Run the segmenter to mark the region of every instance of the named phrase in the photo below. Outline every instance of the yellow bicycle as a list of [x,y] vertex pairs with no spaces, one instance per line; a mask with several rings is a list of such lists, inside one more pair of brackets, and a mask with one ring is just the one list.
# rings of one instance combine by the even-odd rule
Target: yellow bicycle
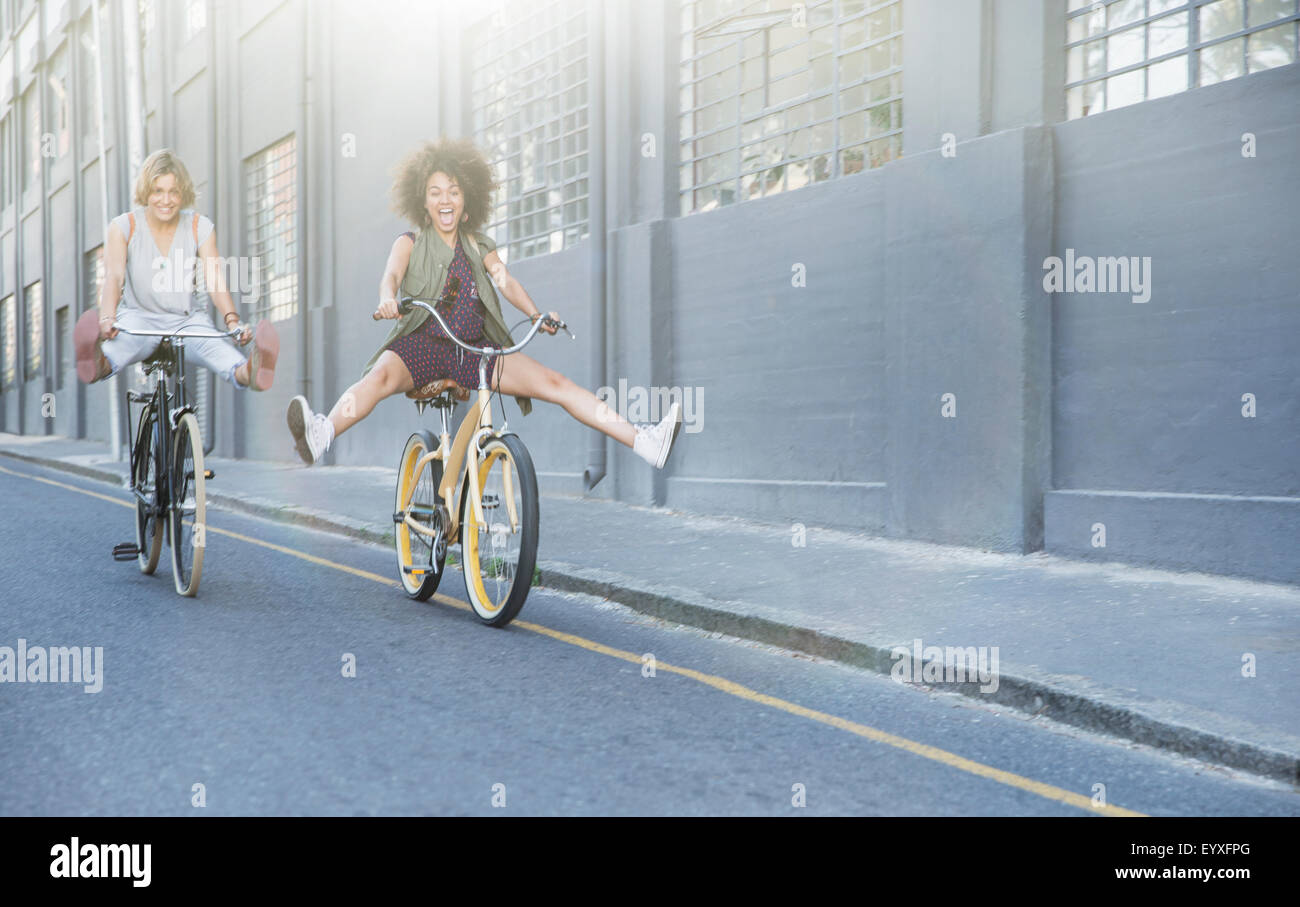
[[437,439],[426,429],[409,436],[400,459],[395,493],[394,536],[400,579],[408,597],[426,601],[437,588],[442,577],[448,544],[461,544],[462,566],[469,603],[480,621],[501,628],[515,618],[524,604],[533,580],[539,529],[538,491],[535,470],[525,445],[504,421],[499,431],[493,424],[486,370],[491,357],[507,356],[527,346],[544,322],[573,335],[564,323],[546,316],[537,320],[521,343],[507,349],[473,347],[458,339],[434,307],[420,300],[403,298],[400,309],[406,313],[412,304],[425,308],[461,348],[480,355],[478,394],[452,440],[448,424],[456,400],[468,401],[471,392],[447,378],[407,393],[421,414],[430,404],[441,412],[441,433]]

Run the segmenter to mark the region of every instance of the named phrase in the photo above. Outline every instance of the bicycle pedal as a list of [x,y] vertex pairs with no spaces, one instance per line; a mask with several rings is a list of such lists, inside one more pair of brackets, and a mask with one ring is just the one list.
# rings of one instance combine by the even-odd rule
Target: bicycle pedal
[[127,542],[116,545],[113,549],[113,558],[117,561],[127,561],[136,559],[141,552],[139,548],[136,544]]
[[212,480],[215,476],[215,472],[210,469],[205,469],[204,474],[206,480]]

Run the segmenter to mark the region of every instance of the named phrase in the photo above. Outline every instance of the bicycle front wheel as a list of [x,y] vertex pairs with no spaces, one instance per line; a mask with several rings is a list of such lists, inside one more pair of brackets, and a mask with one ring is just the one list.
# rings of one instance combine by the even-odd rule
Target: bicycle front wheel
[[136,541],[138,552],[137,558],[140,571],[147,575],[153,574],[160,558],[163,536],[162,524],[166,521],[159,517],[157,509],[159,452],[155,449],[158,426],[155,412],[151,406],[146,406],[141,413],[136,437],[133,461],[133,489],[136,493]]
[[177,426],[171,463],[171,490],[168,518],[173,569],[176,591],[183,596],[192,597],[197,592],[202,572],[206,539],[205,508],[205,471],[201,434],[195,415],[185,412]]
[[470,505],[465,505],[462,532],[463,568],[469,601],[478,618],[491,626],[502,627],[515,618],[524,604],[532,582],[536,559],[539,517],[538,493],[534,468],[527,450],[517,436],[509,434],[487,439],[477,467],[485,527],[479,528]]

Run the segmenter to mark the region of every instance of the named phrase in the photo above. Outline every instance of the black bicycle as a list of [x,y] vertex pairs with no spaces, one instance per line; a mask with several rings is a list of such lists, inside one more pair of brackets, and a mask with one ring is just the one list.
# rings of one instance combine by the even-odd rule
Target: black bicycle
[[184,338],[235,338],[241,333],[242,327],[225,332],[164,332],[131,330],[115,325],[121,333],[163,338],[157,349],[140,364],[147,376],[156,376],[151,392],[127,391],[128,419],[131,404],[142,405],[130,449],[130,486],[136,502],[136,543],[122,543],[113,548],[114,559],[121,561],[137,560],[142,573],[152,574],[158,565],[164,538],[170,550],[176,591],[187,598],[196,595],[201,577],[206,543],[206,481],[215,475],[204,467],[202,438],[194,406],[188,402],[185,383]]

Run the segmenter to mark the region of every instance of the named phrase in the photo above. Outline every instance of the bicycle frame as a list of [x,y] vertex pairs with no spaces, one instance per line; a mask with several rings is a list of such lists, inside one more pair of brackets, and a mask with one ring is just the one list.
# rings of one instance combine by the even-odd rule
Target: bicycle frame
[[[146,376],[161,369],[162,375],[155,379],[153,390],[147,394],[127,391],[128,413],[130,402],[143,403],[157,412],[155,445],[151,453],[155,458],[155,502],[151,506],[136,485],[140,437],[134,437],[130,453],[130,483],[136,498],[151,509],[157,518],[164,513],[170,500],[171,478],[167,455],[172,445],[172,433],[184,413],[196,411],[188,401],[185,379],[184,338],[230,338],[239,334],[239,329],[221,333],[192,333],[153,331],[139,331],[116,326],[121,333],[137,336],[154,336],[162,338],[160,346],[164,355],[143,366]],[[158,356],[156,351],[150,358]]]
[[[432,460],[442,460],[444,473],[436,496],[445,503],[448,519],[446,539],[450,545],[458,539],[460,527],[460,508],[456,506],[455,494],[463,482],[460,477],[462,467],[467,475],[470,513],[465,518],[474,520],[479,531],[486,533],[488,529],[484,516],[479,481],[481,445],[488,436],[498,437],[506,433],[508,419],[499,432],[493,427],[486,369],[491,358],[508,355],[522,349],[534,338],[544,319],[538,318],[523,341],[509,349],[479,348],[463,343],[450,329],[436,310],[422,301],[408,298],[403,301],[425,308],[438,322],[449,337],[465,350],[480,354],[478,397],[461,423],[453,442],[449,429],[449,408],[440,406],[441,428],[438,447],[422,456],[412,471],[417,477]],[[510,465],[508,460],[503,466],[505,478],[505,502],[512,534],[519,529],[519,518],[510,480]],[[437,534],[414,520],[408,512],[416,489],[413,484],[400,508],[406,526],[431,539]],[[423,408],[429,401],[416,401]],[[568,331],[561,321],[559,326]]]

